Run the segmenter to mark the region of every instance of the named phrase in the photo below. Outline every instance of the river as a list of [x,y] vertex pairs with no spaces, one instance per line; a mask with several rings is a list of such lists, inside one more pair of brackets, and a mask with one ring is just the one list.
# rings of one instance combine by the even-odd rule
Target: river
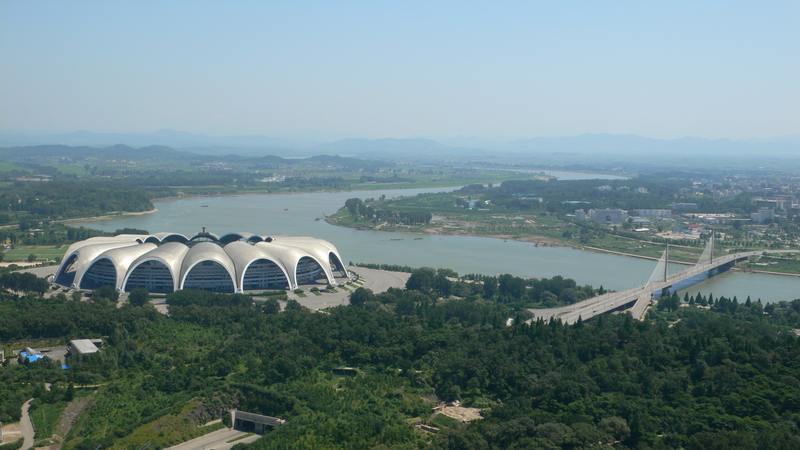
[[[654,261],[563,247],[538,247],[530,243],[490,238],[463,236],[436,236],[408,233],[357,230],[328,224],[323,217],[334,212],[352,197],[366,198],[384,195],[388,197],[415,195],[419,193],[447,191],[454,188],[423,188],[417,189],[300,193],[294,194],[253,194],[213,197],[194,197],[156,201],[157,212],[145,215],[116,217],[109,220],[84,221],[80,225],[110,231],[126,227],[145,229],[151,232],[170,231],[191,235],[205,228],[220,235],[230,232],[246,231],[267,235],[310,235],[328,240],[336,245],[345,261],[450,268],[460,273],[509,274],[528,277],[548,277],[559,275],[572,278],[580,283],[620,290],[642,284],[647,280],[655,265]],[[800,297],[800,278],[739,272],[729,272],[689,289],[690,293],[700,292],[729,296],[760,298],[764,301],[788,300]],[[672,265],[672,271],[679,271],[683,266]]]

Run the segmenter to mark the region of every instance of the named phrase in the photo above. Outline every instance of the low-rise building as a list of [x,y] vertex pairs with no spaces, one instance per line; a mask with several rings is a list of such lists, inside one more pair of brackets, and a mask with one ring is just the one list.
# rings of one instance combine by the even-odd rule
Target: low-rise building
[[736,218],[735,214],[731,213],[691,213],[689,214],[684,214],[687,218],[701,221],[705,223],[716,224],[722,224],[727,223]]
[[36,362],[44,358],[44,355],[39,351],[30,347],[26,347],[18,353],[18,361],[20,364],[24,364]]
[[771,208],[759,208],[758,211],[751,214],[751,220],[758,224],[765,224],[771,222],[774,218],[774,210]]
[[627,220],[627,211],[620,209],[607,209],[593,209],[589,211],[589,215],[592,221],[601,224],[621,224]]
[[633,215],[636,216],[649,218],[668,219],[672,217],[672,211],[669,209],[638,209],[633,211]]
[[69,352],[71,356],[80,358],[81,357],[99,352],[99,345],[102,346],[102,340],[98,339],[76,339],[69,342]]
[[264,434],[270,430],[286,423],[284,419],[234,409],[230,412],[232,428],[236,430],[259,434]]
[[579,221],[590,220],[596,223],[603,224],[621,224],[627,220],[628,216],[626,210],[616,209],[590,209],[587,211],[578,208],[575,212],[575,219]]

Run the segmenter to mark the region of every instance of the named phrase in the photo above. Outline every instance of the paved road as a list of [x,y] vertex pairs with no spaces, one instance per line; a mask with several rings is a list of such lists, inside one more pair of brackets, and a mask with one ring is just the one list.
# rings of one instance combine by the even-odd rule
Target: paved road
[[57,265],[50,265],[48,266],[43,266],[31,268],[22,269],[18,271],[20,272],[27,273],[31,273],[41,278],[46,278],[51,275],[54,275],[59,266]]
[[23,438],[23,442],[21,450],[27,450],[32,448],[34,443],[34,431],[32,423],[30,419],[29,412],[30,404],[33,399],[28,399],[22,406],[21,411],[20,428]]
[[[347,269],[352,273],[357,273],[364,282],[363,287],[370,289],[375,293],[381,293],[386,291],[390,288],[404,288],[407,281],[410,276],[409,273],[364,268],[351,266]],[[306,297],[300,297],[289,291],[289,298],[295,299],[303,306],[312,310],[320,310],[331,307],[345,305],[349,305],[349,297],[351,292],[343,288],[337,288],[338,292],[334,293],[327,293],[323,292],[319,295],[315,295],[306,289]]]
[[[381,293],[386,291],[390,288],[403,288],[411,274],[407,273],[357,267],[351,267],[347,270],[358,274],[364,282],[363,287],[370,289],[375,293]],[[339,287],[335,293],[321,292],[319,296],[312,293],[305,287],[306,297],[300,297],[290,291],[287,294],[290,299],[296,300],[303,306],[313,311],[317,311],[336,306],[348,305],[351,292],[343,288]],[[165,298],[161,297],[149,300],[161,314],[169,314]],[[281,301],[281,308],[285,307],[285,302]]]
[[411,273],[390,271],[357,267],[352,267],[348,270],[354,271],[364,278],[364,287],[370,289],[375,293],[381,293],[386,291],[390,288],[404,288],[406,283]]
[[237,444],[244,444],[251,443],[259,439],[262,436],[247,433],[235,430],[224,428],[207,434],[175,446],[167,448],[170,450],[226,450],[231,448]]

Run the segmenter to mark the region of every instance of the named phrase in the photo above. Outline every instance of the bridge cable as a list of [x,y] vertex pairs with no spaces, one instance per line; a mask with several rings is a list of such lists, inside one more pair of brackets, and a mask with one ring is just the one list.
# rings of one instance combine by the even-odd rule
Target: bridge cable
[[712,263],[714,259],[714,236],[713,231],[707,242],[703,251],[696,264],[696,266],[700,266],[706,264]]

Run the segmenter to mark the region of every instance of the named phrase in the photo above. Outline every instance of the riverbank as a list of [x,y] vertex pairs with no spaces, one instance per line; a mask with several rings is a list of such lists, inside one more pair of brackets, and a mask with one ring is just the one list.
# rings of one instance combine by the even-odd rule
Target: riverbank
[[[356,186],[345,189],[323,189],[301,190],[248,190],[224,191],[209,193],[192,193],[177,195],[170,195],[152,198],[152,202],[163,202],[192,199],[264,195],[299,195],[313,193],[334,193],[388,189],[441,189],[446,188],[459,189],[463,184],[455,184],[451,182],[438,184],[437,183],[417,185],[403,183],[399,183],[395,186],[390,184]],[[56,220],[52,222],[67,224],[80,224],[86,222],[106,221],[123,217],[149,215],[158,212],[158,207],[150,210],[134,212],[116,211],[96,216],[82,217]],[[2,226],[5,227],[16,227],[16,223]]]
[[772,275],[785,276],[796,277],[800,277],[800,273],[792,273],[784,272],[768,271],[764,270],[754,269],[743,267],[735,267],[731,270],[747,273],[752,273]]
[[[343,188],[272,189],[265,185],[250,189],[235,188],[228,190],[222,188],[216,191],[194,192],[188,192],[177,195],[154,196],[151,200],[160,202],[198,198],[208,198],[253,195],[268,195],[322,193],[335,193],[359,191],[434,189],[457,189],[465,185],[474,184],[496,183],[511,179],[520,179],[506,175],[516,173],[530,179],[535,173],[518,172],[494,169],[489,169],[489,174],[472,178],[463,178],[427,179],[396,182],[355,183]],[[116,211],[96,216],[61,219],[53,222],[68,224],[112,220],[116,218],[149,214],[157,212],[157,207],[147,211],[132,212],[122,211]],[[569,180],[574,175],[580,175],[577,179],[589,178],[593,175],[608,176],[619,176],[619,174],[608,174],[601,172],[575,171],[563,169],[545,169],[540,170],[555,172]],[[176,192],[181,192],[182,186],[169,187]],[[17,224],[8,224],[1,227],[13,227]]]
[[139,216],[152,214],[158,211],[157,207],[144,211],[129,212],[127,211],[113,211],[102,215],[96,216],[65,219],[53,221],[56,223],[61,223],[66,225],[81,222],[111,220],[117,218],[131,216]]
[[[544,247],[561,247],[606,254],[610,254],[657,262],[661,258],[609,249],[593,246],[582,245],[549,236],[535,235],[527,235],[523,236],[515,235],[471,232],[463,229],[446,229],[437,227],[433,228],[401,229],[390,227],[383,227],[379,228],[368,225],[353,223],[343,223],[337,219],[337,213],[325,217],[325,221],[331,225],[358,230],[410,233],[424,235],[463,236],[488,238],[530,243]],[[800,277],[800,273],[770,271],[750,268],[734,267],[733,270],[749,273],[795,277]],[[689,266],[694,265],[696,261],[670,259],[670,264],[679,264]]]
[[[361,230],[392,232],[403,232],[427,235],[461,236],[480,237],[530,243],[540,246],[573,248],[579,250],[585,250],[599,253],[612,254],[654,261],[658,261],[660,257],[655,257],[591,246],[582,245],[549,236],[531,234],[523,236],[506,234],[476,233],[461,229],[447,229],[438,227],[417,229],[402,229],[382,227],[375,227],[354,223],[344,223],[336,219],[336,214],[325,216],[325,221],[331,225]],[[669,262],[686,265],[692,265],[696,262],[671,259]]]

